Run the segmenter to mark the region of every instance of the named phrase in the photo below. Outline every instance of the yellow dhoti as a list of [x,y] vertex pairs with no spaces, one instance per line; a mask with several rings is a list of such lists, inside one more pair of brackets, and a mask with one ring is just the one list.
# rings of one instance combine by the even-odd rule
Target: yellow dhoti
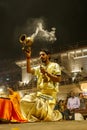
[[39,120],[48,121],[57,121],[61,119],[62,119],[62,115],[58,110],[54,110],[55,103],[55,99],[51,96],[49,96],[45,94],[43,94],[39,92],[40,93],[35,94],[37,93],[31,93],[30,95],[26,95],[21,101],[20,106],[21,104],[21,110],[24,117],[25,118],[29,121],[34,121],[32,122],[37,121],[41,121]]

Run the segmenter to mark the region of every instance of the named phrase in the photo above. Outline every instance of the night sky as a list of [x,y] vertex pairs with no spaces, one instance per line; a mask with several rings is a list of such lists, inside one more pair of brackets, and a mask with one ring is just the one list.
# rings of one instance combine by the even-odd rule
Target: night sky
[[65,46],[71,46],[74,44],[79,43],[79,45],[81,41],[87,41],[87,0],[0,0],[0,60],[5,59],[19,59],[22,57],[24,57],[23,53],[21,49],[21,46],[19,42],[19,36],[24,33],[28,35],[30,35],[33,33],[34,29],[34,25],[33,23],[42,19],[44,22],[45,27],[48,31],[49,30],[53,27],[57,28],[56,29],[56,33],[57,41],[52,44],[47,43],[47,44],[44,43],[40,41],[36,41],[36,43],[32,46],[32,50],[35,56],[36,55],[37,55],[39,48],[41,48],[42,44],[44,47],[44,45],[52,49],[52,51],[56,51],[60,48],[62,48]]

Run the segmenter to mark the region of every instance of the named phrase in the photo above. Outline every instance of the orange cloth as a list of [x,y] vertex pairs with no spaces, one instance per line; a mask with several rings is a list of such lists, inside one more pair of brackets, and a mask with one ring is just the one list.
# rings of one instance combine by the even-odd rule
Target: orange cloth
[[20,108],[20,96],[17,92],[13,92],[13,94],[11,95],[9,95],[9,97],[12,103],[12,110],[11,121],[14,122],[27,122],[27,120],[22,116]]
[[29,122],[22,116],[20,108],[20,97],[18,93],[15,92],[11,95],[9,95],[9,98],[0,98],[0,120],[2,121],[6,120],[4,121],[18,122]]
[[0,117],[1,121],[2,119],[6,120],[10,120],[11,119],[12,111],[12,102],[8,99],[4,98],[0,98]]

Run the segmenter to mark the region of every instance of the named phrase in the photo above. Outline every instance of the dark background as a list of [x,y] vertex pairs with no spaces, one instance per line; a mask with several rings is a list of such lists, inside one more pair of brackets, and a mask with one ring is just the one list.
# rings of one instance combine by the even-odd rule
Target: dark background
[[74,45],[83,45],[83,44],[87,45],[87,0],[0,0],[0,61],[3,62],[1,61],[5,59],[7,60],[11,59],[15,60],[19,59],[24,58],[24,55],[21,49],[21,45],[19,43],[19,37],[22,33],[31,34],[32,34],[33,28],[33,24],[32,26],[33,21],[43,19],[46,28],[48,31],[51,27],[55,27],[56,29],[56,34],[57,40],[55,43],[51,44],[44,44],[43,42],[39,41],[34,44],[32,48],[33,54],[35,56],[37,55],[38,51],[42,46],[46,46],[48,47],[54,52],[61,50],[64,48],[72,47]]

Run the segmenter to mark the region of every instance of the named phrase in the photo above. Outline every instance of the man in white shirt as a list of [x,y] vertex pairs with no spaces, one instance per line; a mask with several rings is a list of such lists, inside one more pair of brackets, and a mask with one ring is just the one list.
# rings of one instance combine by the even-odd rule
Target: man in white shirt
[[70,96],[67,101],[67,108],[64,113],[65,117],[66,120],[70,120],[68,119],[74,120],[74,116],[75,110],[79,108],[80,106],[80,101],[79,97],[76,97],[74,92],[72,90],[70,93]]

